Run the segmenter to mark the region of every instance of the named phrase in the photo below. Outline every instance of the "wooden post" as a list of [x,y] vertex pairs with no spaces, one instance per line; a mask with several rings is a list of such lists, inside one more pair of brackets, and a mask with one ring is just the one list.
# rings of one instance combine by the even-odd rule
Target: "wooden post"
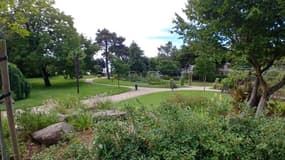
[[[12,101],[10,96],[8,96],[5,98],[5,102],[7,114],[8,123],[10,132],[12,145],[14,157],[15,160],[20,160],[20,156],[18,146],[16,132],[15,126],[13,113],[12,106]],[[3,94],[7,94],[10,93],[10,83],[9,78],[8,65],[7,60],[0,62],[1,72],[2,86],[2,90]],[[0,57],[7,57],[6,42],[5,40],[0,40]]]
[[1,110],[0,112],[0,138],[1,150],[1,154],[2,160],[7,160],[7,154],[6,145],[3,132],[2,122],[1,115]]

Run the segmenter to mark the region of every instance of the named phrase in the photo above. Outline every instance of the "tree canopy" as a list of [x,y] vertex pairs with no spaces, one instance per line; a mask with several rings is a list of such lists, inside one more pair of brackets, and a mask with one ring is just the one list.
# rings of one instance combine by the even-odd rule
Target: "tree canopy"
[[279,82],[274,85],[269,87],[267,83],[264,79],[262,73],[269,69],[276,61],[285,56],[285,1],[281,0],[265,0],[248,1],[244,0],[240,1],[226,0],[214,1],[216,0],[189,0],[184,11],[187,17],[187,20],[176,14],[175,27],[175,31],[179,34],[183,36],[185,42],[189,44],[191,48],[199,54],[205,54],[214,56],[219,55],[234,54],[238,57],[244,57],[254,69],[256,76],[262,90],[262,96],[259,102],[257,112],[258,113],[263,109],[270,95],[271,95],[285,84],[285,77]]

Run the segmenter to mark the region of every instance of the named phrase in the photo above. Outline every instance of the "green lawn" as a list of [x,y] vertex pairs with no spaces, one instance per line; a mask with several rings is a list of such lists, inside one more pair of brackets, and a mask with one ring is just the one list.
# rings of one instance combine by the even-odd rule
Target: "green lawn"
[[[133,106],[157,106],[162,102],[163,102],[168,98],[176,94],[179,94],[187,96],[196,97],[205,97],[210,98],[218,94],[222,94],[220,93],[214,92],[194,91],[168,91],[166,92],[154,93],[138,97],[130,99],[117,103],[116,106],[120,107],[124,107],[127,104]],[[224,96],[228,97],[228,95],[223,94]]]
[[[162,80],[163,84],[153,85],[151,85],[145,82],[137,82],[138,86],[140,87],[144,87],[161,88],[168,88],[169,80]],[[114,79],[115,80],[109,80],[105,78],[101,78],[99,79],[95,79],[94,82],[96,83],[112,85],[117,85],[118,83],[118,81]],[[192,81],[192,86],[213,86],[213,83],[206,82],[206,83],[195,81],[193,83]],[[120,85],[129,86],[133,86],[137,83],[136,82],[132,82],[128,81],[120,80]],[[180,86],[180,81],[175,81],[175,83],[178,85],[176,86]],[[186,87],[188,83],[185,80],[185,85]]]
[[27,99],[16,101],[15,105],[13,106],[16,108],[24,108],[36,106],[40,105],[48,99],[52,98],[55,99],[63,100],[67,100],[72,96],[79,96],[81,99],[100,94],[112,95],[128,91],[130,89],[122,87],[118,88],[119,87],[104,86],[100,85],[90,84],[80,81],[80,93],[81,94],[77,95],[76,82],[76,80],[65,79],[62,77],[54,77],[50,79],[52,84],[52,87],[44,87],[43,83],[43,79],[37,78],[28,79],[31,85],[31,93],[29,98]]

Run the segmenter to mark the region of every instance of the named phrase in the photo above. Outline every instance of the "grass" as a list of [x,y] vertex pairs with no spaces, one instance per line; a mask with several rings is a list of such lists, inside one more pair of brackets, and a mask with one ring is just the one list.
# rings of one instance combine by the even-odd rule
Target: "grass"
[[[133,82],[122,80],[120,80],[120,85],[127,86],[133,86],[137,83],[139,87],[143,87],[160,88],[168,88],[169,80],[162,80],[162,84],[152,85],[145,82]],[[109,80],[105,78],[101,78],[99,79],[95,79],[94,82],[97,83],[101,84],[116,85],[118,84],[118,81],[116,79],[112,80]],[[213,83],[205,82],[207,83],[202,82],[194,81],[192,82],[192,86],[213,86]],[[180,80],[174,82],[178,85],[176,86],[180,86]],[[185,81],[185,87],[188,86],[187,83],[187,81]]]
[[[213,92],[195,91],[168,91],[166,92],[154,93],[130,99],[123,101],[117,103],[116,106],[120,107],[124,107],[125,105],[136,106],[157,106],[168,98],[176,94],[179,94],[187,96],[196,97],[203,97],[210,98],[214,96],[216,94],[220,94],[222,93]],[[227,96],[229,95],[224,95]]]
[[80,100],[81,99],[100,94],[112,95],[128,91],[130,89],[122,87],[118,88],[119,87],[106,86],[91,84],[80,81],[80,91],[79,95],[77,95],[76,80],[65,79],[62,77],[54,77],[50,78],[52,86],[50,87],[44,87],[42,78],[36,78],[28,79],[31,85],[31,93],[29,98],[27,99],[16,101],[15,105],[13,106],[16,108],[27,108],[42,105],[47,99],[51,99],[67,100],[72,96],[79,96]]

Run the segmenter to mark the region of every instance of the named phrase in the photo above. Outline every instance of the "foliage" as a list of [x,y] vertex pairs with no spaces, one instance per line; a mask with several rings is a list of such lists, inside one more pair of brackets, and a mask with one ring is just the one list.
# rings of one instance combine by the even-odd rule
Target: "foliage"
[[68,122],[73,126],[79,131],[83,131],[91,128],[93,123],[93,121],[92,114],[90,112],[86,111],[77,111],[78,114],[72,117]]
[[148,60],[144,55],[143,51],[141,49],[136,42],[132,42],[129,47],[128,53],[129,55],[128,63],[131,71],[134,71],[138,73],[146,72],[148,68],[148,64],[149,64]]
[[[257,157],[260,159],[280,159],[284,156],[285,142],[283,141],[285,128],[284,119],[278,118],[267,119],[265,118],[256,119],[251,117],[240,117],[238,116],[224,117],[224,114],[218,114],[222,110],[216,108],[224,99],[216,99],[206,106],[200,106],[197,103],[195,108],[200,108],[200,110],[194,109],[187,107],[178,107],[175,105],[164,104],[154,111],[150,111],[142,109],[135,110],[129,109],[129,118],[126,122],[112,121],[101,121],[95,125],[95,129],[96,137],[94,141],[95,148],[97,158],[102,159],[195,159],[253,159]],[[227,108],[229,103],[221,105]],[[225,110],[229,111],[229,108]],[[215,111],[217,109],[219,112]]]
[[99,109],[103,110],[106,110],[114,108],[112,101],[108,100],[104,101],[100,101],[95,104],[97,110],[101,110]]
[[161,81],[160,77],[159,72],[155,71],[148,71],[147,73],[147,77],[146,78],[148,83],[151,84],[160,84],[161,82]]
[[204,56],[199,56],[199,57],[195,59],[195,63],[194,74],[198,75],[198,76],[203,78],[204,81],[209,80],[207,81],[211,81],[211,82],[215,80],[215,79],[214,75],[215,77],[216,66],[214,62],[208,57]]
[[168,41],[165,45],[161,45],[158,49],[158,58],[161,59],[166,59],[173,60],[175,59],[175,55],[177,51],[177,49],[175,45],[174,47],[171,41]]
[[198,97],[200,96],[195,97],[187,96],[180,94],[176,94],[172,96],[167,98],[165,102],[165,103],[170,105],[174,105],[178,107],[196,107],[207,106],[209,102],[209,99],[205,97],[202,96]]
[[119,82],[122,76],[126,76],[130,69],[129,65],[125,62],[119,59],[120,58],[113,57],[112,60],[112,69],[113,73],[117,74],[117,77],[116,77],[118,81],[118,88],[119,86]]
[[114,32],[111,33],[108,29],[105,28],[101,30],[99,29],[96,34],[96,38],[95,40],[97,45],[100,46],[100,50],[103,50],[102,56],[105,58],[105,66],[108,79],[110,79],[109,64],[110,59],[112,54],[110,53],[115,53],[116,56],[122,60],[124,59],[125,60],[127,56],[127,48],[123,43],[125,40],[126,39],[122,37],[118,37],[116,33]]
[[[94,74],[98,73],[99,69],[97,68],[96,67],[94,63],[96,63],[96,60],[94,60],[94,56],[97,51],[99,50],[99,46],[96,45],[92,43],[92,40],[86,38],[82,35],[80,36],[81,46],[82,50],[85,54],[86,55],[83,60],[83,64],[81,68],[83,69],[85,73],[88,72]],[[104,63],[104,61],[102,62]],[[103,65],[104,68],[104,64]]]
[[177,86],[174,80],[172,79],[170,79],[169,84],[169,89],[170,87],[173,91],[174,88],[177,88]]
[[[282,79],[273,85],[269,86],[264,74],[268,69],[285,56],[285,43],[284,39],[285,31],[284,15],[285,11],[285,1],[279,0],[266,1],[260,0],[252,2],[231,1],[197,0],[192,0],[187,3],[184,13],[186,14],[187,20],[176,14],[175,27],[175,31],[183,37],[185,41],[197,55],[205,54],[219,60],[224,57],[233,57],[244,60],[253,67],[254,74],[260,83],[255,83],[256,88],[260,87],[259,95],[263,95],[256,101],[259,101],[258,105],[256,104],[250,104],[256,106],[257,106],[256,115],[257,116],[262,112],[267,102],[272,94],[277,91],[285,85],[285,76],[283,75]],[[251,94],[254,96],[250,99],[257,99],[256,94]],[[252,91],[255,93],[256,89]]]
[[177,62],[173,62],[172,60],[163,60],[160,62],[159,69],[160,73],[164,75],[173,76],[178,76],[179,74],[179,68],[177,64]]
[[[18,1],[19,5],[17,7],[17,13],[26,16],[27,20],[22,27],[24,28],[30,33],[29,36],[22,37],[22,36],[11,32],[8,36],[7,42],[8,46],[10,61],[16,64],[27,77],[42,76],[46,86],[50,86],[49,77],[52,74],[51,71],[59,73],[70,70],[70,68],[74,69],[74,60],[70,61],[70,55],[73,50],[79,49],[80,43],[79,35],[73,25],[72,17],[64,14],[64,13],[53,7],[54,1],[46,1],[35,0],[31,1]],[[9,16],[13,17],[15,15],[12,11]],[[9,21],[14,21],[12,17]],[[36,8],[42,8],[40,9],[34,9]]]
[[36,131],[46,127],[50,125],[59,122],[55,113],[47,113],[37,112],[37,113],[34,111],[26,110],[21,113],[18,113],[16,116],[16,122],[23,130],[23,136],[26,136]]
[[28,98],[28,97],[30,94],[30,85],[27,81],[22,73],[17,67],[16,65],[9,63],[8,67],[9,69],[10,87],[11,85],[12,95],[15,100],[16,100]]

